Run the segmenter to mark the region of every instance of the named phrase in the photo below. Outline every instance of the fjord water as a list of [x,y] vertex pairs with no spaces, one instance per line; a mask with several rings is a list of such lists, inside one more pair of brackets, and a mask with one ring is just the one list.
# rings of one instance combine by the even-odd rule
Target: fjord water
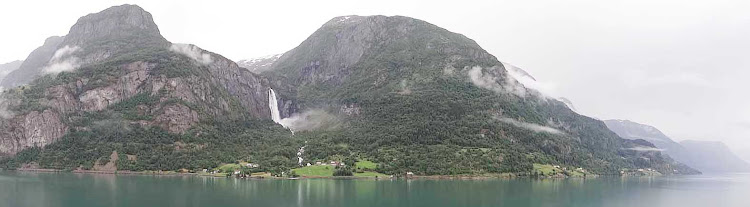
[[552,206],[747,206],[750,193],[750,175],[744,174],[713,176],[662,177],[658,178],[626,178],[612,177],[591,179],[533,180],[529,179],[495,180],[341,180],[334,179],[267,180],[248,180],[191,176],[100,175],[93,174],[9,172],[0,172],[0,206],[326,206],[331,207],[342,206]]

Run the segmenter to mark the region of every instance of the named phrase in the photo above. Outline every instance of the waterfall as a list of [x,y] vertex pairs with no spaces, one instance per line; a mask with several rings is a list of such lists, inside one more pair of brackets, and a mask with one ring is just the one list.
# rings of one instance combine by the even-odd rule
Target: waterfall
[[306,146],[302,146],[301,149],[300,147],[297,153],[298,163],[300,166],[304,166],[303,162],[304,158],[303,160],[302,156],[304,152],[304,150]]
[[281,118],[280,113],[278,108],[278,104],[276,95],[273,89],[270,89],[268,93],[269,95],[269,106],[271,113],[271,117],[274,122],[280,124]]

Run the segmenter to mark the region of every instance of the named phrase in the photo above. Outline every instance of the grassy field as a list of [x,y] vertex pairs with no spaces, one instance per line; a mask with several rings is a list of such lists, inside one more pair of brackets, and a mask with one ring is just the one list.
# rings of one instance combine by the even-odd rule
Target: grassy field
[[552,165],[542,164],[535,164],[537,163],[533,164],[533,172],[539,172],[544,174],[545,175],[550,175],[554,172],[558,173],[562,171],[561,170],[553,167]]
[[367,160],[363,160],[355,163],[356,164],[356,168],[359,169],[368,170],[372,170],[376,169],[377,165],[376,163]]
[[233,171],[241,169],[241,165],[240,164],[236,164],[232,163],[233,164],[225,164],[214,169],[221,170],[221,172],[235,172]]
[[315,165],[311,166],[306,166],[301,168],[293,169],[294,172],[301,176],[333,176],[333,174],[335,167],[331,166]]
[[[554,172],[555,173],[562,173],[563,171],[562,169],[554,168],[553,165],[539,164],[533,164],[533,168],[534,168],[533,172],[537,172],[544,173],[544,175],[550,175]],[[584,177],[584,173],[574,169],[570,169],[566,171],[563,172],[567,172],[570,177]]]
[[[330,166],[314,165],[295,169],[292,170],[297,174],[304,177],[329,177],[333,176],[333,173],[336,167]],[[388,175],[376,172],[370,171],[366,171],[362,173],[355,173],[354,176],[357,177],[376,177],[374,176],[383,177],[388,177]],[[362,169],[366,170],[375,169],[375,164],[366,160],[362,166]],[[360,166],[360,162],[357,163],[358,169]]]

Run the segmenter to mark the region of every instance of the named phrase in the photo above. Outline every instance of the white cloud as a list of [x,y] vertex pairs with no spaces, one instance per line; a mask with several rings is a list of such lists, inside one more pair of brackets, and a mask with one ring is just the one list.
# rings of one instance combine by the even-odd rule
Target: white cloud
[[537,80],[525,71],[517,67],[507,63],[503,62],[502,63],[509,75],[509,76],[513,78],[527,88],[535,90],[550,98],[560,97],[557,91],[557,84],[548,82],[545,82]]
[[80,58],[76,57],[72,55],[81,49],[81,48],[77,46],[72,46],[66,45],[56,51],[51,59],[46,66],[42,69],[43,73],[50,74],[56,74],[65,71],[71,71],[79,67]]
[[5,98],[5,91],[3,87],[0,87],[0,119],[8,119],[13,117],[14,115],[14,113],[12,111],[8,110],[9,104],[10,106],[9,100]]
[[657,152],[665,151],[664,149],[649,147],[635,147],[631,148],[623,148],[627,150],[638,151],[646,152],[655,151],[659,151]]
[[179,53],[191,58],[192,59],[200,63],[205,65],[209,64],[213,62],[212,59],[211,55],[207,53],[204,53],[203,50],[198,47],[194,45],[188,44],[172,44],[170,48],[171,51]]
[[532,123],[524,122],[509,118],[505,117],[496,117],[496,119],[502,122],[508,123],[513,125],[519,127],[534,131],[535,132],[540,132],[554,134],[563,134],[563,132],[557,129]]
[[[491,90],[500,93],[511,93],[524,98],[527,94],[527,90],[523,86],[513,79],[504,79],[498,75],[493,74],[484,72],[482,67],[476,66],[468,70],[468,75],[472,83],[479,87]],[[490,72],[498,72],[492,70],[500,70],[496,67],[492,67],[487,69],[489,73]]]
[[311,130],[315,129],[330,128],[337,127],[340,122],[336,117],[330,114],[323,110],[309,110],[299,114],[295,114],[290,117],[282,119],[279,123],[286,128],[290,129],[294,132]]

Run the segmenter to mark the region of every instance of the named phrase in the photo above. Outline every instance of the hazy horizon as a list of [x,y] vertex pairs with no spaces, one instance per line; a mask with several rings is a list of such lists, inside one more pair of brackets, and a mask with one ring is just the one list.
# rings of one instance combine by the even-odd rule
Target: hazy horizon
[[237,1],[125,1],[117,0],[45,1],[31,0],[6,2],[0,8],[1,27],[6,31],[1,39],[0,64],[23,59],[49,36],[65,35],[79,17],[119,4],[137,4],[151,13],[163,36],[174,43],[190,43],[225,56],[235,61],[261,56],[282,53],[296,46],[327,21],[337,16],[350,15],[401,15],[417,18],[471,38],[499,59],[528,71],[550,95],[569,98],[581,114],[601,119],[625,119],[654,126],[677,141],[691,139],[723,142],[746,160],[750,160],[750,112],[750,96],[745,95],[750,83],[741,78],[750,76],[750,60],[744,57],[750,53],[750,14],[750,2],[725,0],[688,2],[672,0],[652,1],[641,0],[633,1],[463,1],[459,2],[405,1],[352,2],[346,1],[253,2]]

